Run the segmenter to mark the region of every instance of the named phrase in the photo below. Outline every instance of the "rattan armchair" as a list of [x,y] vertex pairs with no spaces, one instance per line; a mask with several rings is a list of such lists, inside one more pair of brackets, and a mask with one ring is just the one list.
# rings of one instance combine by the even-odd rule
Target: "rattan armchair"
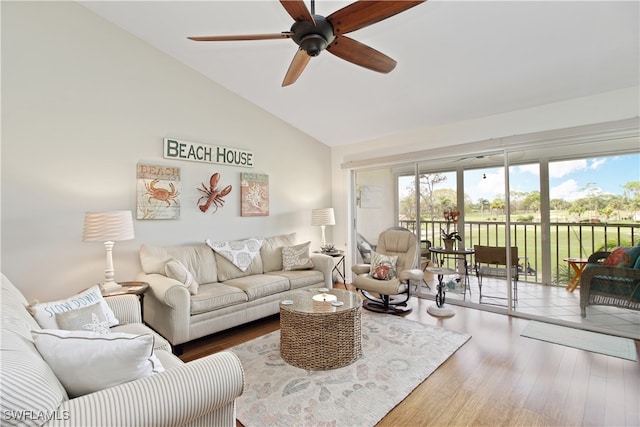
[[581,317],[586,318],[586,307],[590,305],[606,305],[636,310],[640,310],[640,269],[629,267],[618,267],[602,265],[603,260],[607,258],[610,252],[597,252],[588,257],[588,264],[582,272],[580,279],[580,301]]

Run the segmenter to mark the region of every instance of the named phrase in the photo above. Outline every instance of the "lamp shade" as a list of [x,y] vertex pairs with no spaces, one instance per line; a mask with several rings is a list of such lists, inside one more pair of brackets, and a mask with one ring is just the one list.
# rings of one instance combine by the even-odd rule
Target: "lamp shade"
[[83,231],[83,241],[102,241],[100,242],[129,240],[135,238],[131,211],[107,211],[105,212],[89,212],[85,213]]
[[335,219],[334,212],[333,208],[324,208],[320,209],[312,209],[312,219],[311,226],[318,226],[335,225]]

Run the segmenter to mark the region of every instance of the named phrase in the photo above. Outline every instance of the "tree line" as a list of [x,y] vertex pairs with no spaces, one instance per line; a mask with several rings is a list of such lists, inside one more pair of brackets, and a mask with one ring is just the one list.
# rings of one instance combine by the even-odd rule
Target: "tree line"
[[[630,181],[621,186],[622,194],[603,193],[595,184],[590,182],[582,189],[585,196],[572,201],[561,199],[553,199],[549,201],[552,214],[557,219],[563,216],[565,221],[603,220],[607,222],[614,221],[635,221],[639,220],[640,204],[640,181]],[[429,220],[434,221],[442,220],[444,210],[449,209],[457,209],[456,200],[456,191],[452,189],[435,189],[437,185],[447,181],[446,175],[438,173],[432,174],[421,174],[419,180],[420,214],[423,221]],[[497,219],[506,215],[504,194],[498,194],[491,200],[480,198],[475,202],[465,192],[464,199],[464,207],[465,215],[477,215],[486,220]],[[513,190],[510,194],[511,215],[520,215],[521,220],[532,220],[538,216],[540,211],[540,191],[525,192]],[[401,219],[416,219],[416,185],[413,181],[407,189],[410,193],[399,201],[399,212]]]

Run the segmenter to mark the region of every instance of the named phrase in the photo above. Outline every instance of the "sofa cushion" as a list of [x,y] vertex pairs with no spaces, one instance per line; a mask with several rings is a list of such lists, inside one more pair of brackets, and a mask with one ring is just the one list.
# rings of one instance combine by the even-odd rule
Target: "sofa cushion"
[[217,275],[216,264],[213,252],[205,243],[187,246],[175,246],[161,247],[142,244],[140,248],[140,259],[143,271],[147,274],[155,273],[165,275],[165,265],[173,258],[179,260],[193,275],[194,279],[199,283],[208,283],[217,281]]
[[251,263],[244,272],[241,270],[228,260],[216,252],[211,252],[215,254],[216,266],[218,273],[218,282],[224,282],[231,279],[239,278],[257,274],[262,274],[263,269],[262,260],[260,255],[255,256],[255,257]]
[[289,280],[291,290],[313,285],[320,285],[324,286],[324,278],[322,272],[315,270],[297,270],[287,271],[281,270],[283,271],[274,271],[265,274],[284,277]]
[[164,371],[163,367],[153,352],[154,338],[151,334],[137,335],[122,333],[114,333],[106,335],[83,331],[43,330],[33,332],[34,341],[38,350],[65,388],[70,397],[80,396]]
[[224,283],[226,285],[235,287],[241,290],[246,294],[249,301],[253,301],[266,296],[289,290],[289,280],[284,277],[274,275],[256,274],[250,276],[229,280]]
[[44,303],[34,303],[29,309],[42,329],[59,329],[56,319],[56,314],[85,307],[97,303],[99,303],[106,320],[108,326],[114,326],[120,323],[104,299],[98,285],[95,285],[90,288],[64,300],[60,300]]
[[235,287],[226,285],[221,283],[211,283],[201,285],[198,294],[191,297],[191,305],[190,310],[192,315],[207,312],[249,301],[247,295],[241,290]]
[[[9,330],[3,329],[0,339],[1,345],[0,349],[1,353],[0,375],[3,391],[0,395],[0,408],[2,415],[2,425],[25,425],[25,418],[5,416],[6,414],[35,413],[53,413],[63,401],[68,399],[68,395],[53,371],[40,355],[31,341]],[[32,425],[38,425],[42,423],[33,422]],[[3,312],[6,307],[3,299]]]
[[254,238],[250,238],[244,240],[234,241],[214,242],[208,239],[204,242],[214,251],[229,261],[241,271],[244,272],[249,268],[253,261],[260,253],[260,248],[262,244],[262,240]]
[[291,234],[273,236],[264,238],[260,251],[263,264],[263,269],[265,273],[273,271],[279,271],[283,269],[282,262],[282,247],[295,245],[296,241],[296,233],[289,233]]
[[314,265],[309,255],[310,241],[305,243],[293,246],[286,246],[282,248],[283,264],[283,270],[287,271],[294,270],[301,270],[312,269]]
[[165,272],[166,276],[173,279],[178,281],[188,288],[190,294],[194,295],[198,293],[199,284],[198,283],[193,276],[193,275],[178,259],[172,258],[165,266]]

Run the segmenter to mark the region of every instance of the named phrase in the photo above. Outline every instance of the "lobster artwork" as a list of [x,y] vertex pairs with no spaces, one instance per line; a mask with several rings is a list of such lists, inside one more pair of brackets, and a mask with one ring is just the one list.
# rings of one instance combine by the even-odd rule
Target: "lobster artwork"
[[207,211],[211,205],[215,206],[214,214],[218,208],[223,206],[225,202],[223,198],[231,192],[233,186],[229,185],[220,190],[217,187],[220,177],[219,173],[215,173],[211,176],[208,189],[203,182],[200,187],[196,188],[204,195],[198,199],[198,205],[204,198],[206,202],[198,207],[203,212]]

